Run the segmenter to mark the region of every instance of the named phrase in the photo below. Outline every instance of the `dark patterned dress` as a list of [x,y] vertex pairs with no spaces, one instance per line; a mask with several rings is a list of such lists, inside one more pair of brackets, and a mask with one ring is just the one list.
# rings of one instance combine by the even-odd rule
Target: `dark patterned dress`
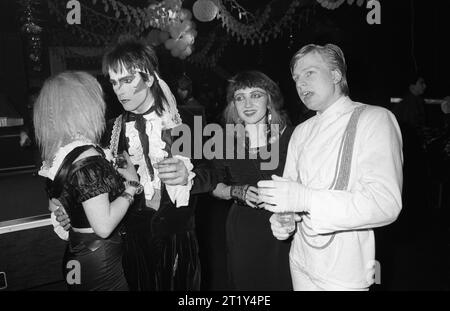
[[[237,290],[278,291],[285,291],[292,290],[292,285],[289,264],[289,255],[291,239],[283,241],[278,240],[272,235],[269,219],[273,213],[263,209],[256,209],[236,201],[231,207],[226,222],[227,256],[231,287]],[[259,180],[270,180],[273,174],[282,176],[286,159],[288,144],[293,128],[288,127],[283,132],[279,140],[278,164],[274,170],[261,170],[261,163],[269,161],[266,159],[262,159],[259,152],[256,159],[249,159],[247,154],[245,159],[233,159],[213,160],[214,164],[219,171],[219,181],[228,185],[251,185],[256,187]]]

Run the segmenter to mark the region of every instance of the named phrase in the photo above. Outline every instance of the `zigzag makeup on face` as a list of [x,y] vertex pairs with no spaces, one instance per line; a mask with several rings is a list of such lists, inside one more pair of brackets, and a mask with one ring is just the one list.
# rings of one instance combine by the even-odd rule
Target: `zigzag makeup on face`
[[153,103],[153,98],[148,84],[142,78],[138,71],[134,70],[130,70],[130,73],[127,69],[122,67],[119,71],[115,72],[110,69],[109,72],[110,81],[119,101],[120,101],[124,109],[138,114],[143,113],[149,109]]

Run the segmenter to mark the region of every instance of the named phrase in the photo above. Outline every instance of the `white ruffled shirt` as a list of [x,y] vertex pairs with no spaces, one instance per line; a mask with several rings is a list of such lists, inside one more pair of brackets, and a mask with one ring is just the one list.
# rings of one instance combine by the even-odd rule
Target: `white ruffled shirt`
[[[129,147],[128,151],[133,164],[138,166],[137,171],[140,178],[140,182],[143,186],[146,200],[151,200],[157,191],[161,190],[161,181],[158,175],[158,170],[154,167],[154,178],[152,182],[143,152],[143,149],[139,138],[139,134],[135,126],[135,121],[125,123],[125,135],[129,141]],[[146,120],[146,131],[149,141],[149,156],[151,163],[156,164],[168,156],[168,153],[164,150],[166,143],[162,140],[161,135],[163,130],[174,128],[177,124],[172,119],[170,113],[164,113],[160,118],[155,111],[143,116]],[[178,207],[188,205],[189,201],[190,193],[195,175],[192,171],[193,166],[189,158],[178,155],[175,155],[174,158],[182,159],[189,173],[187,185],[178,185],[176,186],[166,185],[166,189],[171,200]]]

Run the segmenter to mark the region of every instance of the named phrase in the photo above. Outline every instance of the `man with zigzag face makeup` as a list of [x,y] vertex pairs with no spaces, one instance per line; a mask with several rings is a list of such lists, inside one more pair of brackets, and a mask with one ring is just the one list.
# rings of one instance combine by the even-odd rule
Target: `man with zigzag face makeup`
[[[135,185],[138,189],[134,197],[134,201],[123,221],[122,235],[124,242],[123,268],[130,290],[160,291],[175,290],[199,290],[201,273],[198,252],[198,244],[195,232],[195,211],[196,197],[192,194],[205,192],[210,189],[201,189],[202,185],[208,185],[215,176],[213,170],[199,168],[198,172],[193,173],[193,165],[188,157],[171,154],[172,139],[171,130],[182,124],[173,94],[158,72],[158,61],[155,51],[141,42],[128,38],[121,41],[104,55],[102,69],[104,74],[108,76],[113,89],[124,109],[123,113],[108,123],[106,132],[102,140],[104,147],[110,150],[116,167],[122,166],[122,154],[127,151],[139,177],[139,184]],[[63,225],[69,221],[61,216],[57,218]],[[194,183],[194,176],[198,182]]]

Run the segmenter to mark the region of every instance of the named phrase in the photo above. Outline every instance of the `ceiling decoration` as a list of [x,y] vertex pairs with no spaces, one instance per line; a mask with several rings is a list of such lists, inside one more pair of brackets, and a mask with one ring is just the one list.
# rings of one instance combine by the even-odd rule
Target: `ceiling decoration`
[[[255,12],[251,12],[239,4],[238,0],[196,0],[191,8],[182,7],[183,0],[166,0],[158,2],[153,1],[147,6],[132,6],[116,0],[94,0],[81,2],[80,23],[69,24],[66,19],[69,10],[66,6],[66,2],[58,0],[47,0],[49,13],[56,18],[57,24],[45,30],[53,34],[49,37],[60,43],[104,47],[114,41],[120,34],[131,33],[145,40],[154,46],[163,45],[174,56],[202,66],[215,66],[230,40],[234,40],[244,45],[250,45],[263,44],[282,35],[287,31],[291,31],[292,27],[300,24],[299,20],[302,16],[301,10],[312,3],[317,3],[313,0],[295,0],[288,2],[284,0],[271,0],[264,5]],[[215,22],[218,27],[212,27],[214,31],[197,38],[196,22],[201,23],[208,21]],[[325,1],[338,3],[342,1],[317,0],[321,5]],[[228,36],[219,35],[225,31]]]
[[[346,2],[350,5],[352,5],[355,1],[355,0],[316,0],[321,6],[327,9],[333,10],[339,7],[345,2]],[[365,1],[366,0],[356,0],[356,2],[356,3],[358,6],[362,6]]]

